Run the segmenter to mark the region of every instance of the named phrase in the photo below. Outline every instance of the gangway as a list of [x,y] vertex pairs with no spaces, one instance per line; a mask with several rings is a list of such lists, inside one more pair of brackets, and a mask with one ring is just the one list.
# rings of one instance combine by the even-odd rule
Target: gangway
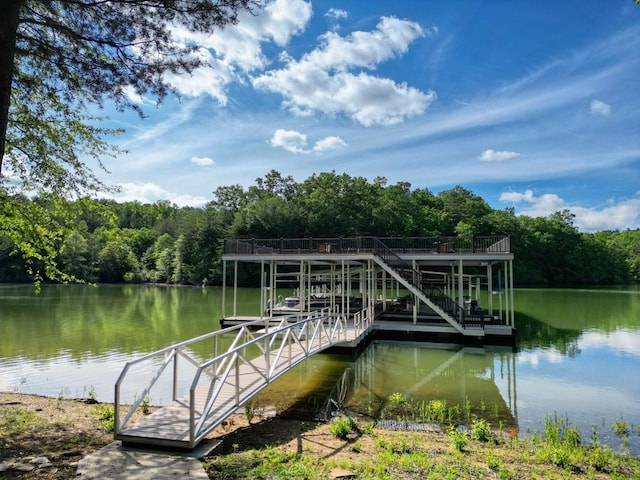
[[[347,342],[359,342],[371,329],[371,317],[366,308],[350,319],[328,308],[302,316],[272,317],[220,330],[158,350],[126,363],[115,385],[114,412],[114,437],[125,443],[186,449],[192,449],[231,414],[273,381],[310,356],[333,346]],[[133,423],[132,417],[162,375],[171,365],[173,388],[171,403]],[[124,414],[121,393],[123,386],[134,370],[147,364],[154,359],[162,359],[159,366],[139,395]],[[179,393],[178,365],[179,357],[196,367],[186,394]],[[213,358],[199,361],[191,349],[202,342],[212,345]],[[218,347],[223,337],[236,334],[226,352],[218,354]]]

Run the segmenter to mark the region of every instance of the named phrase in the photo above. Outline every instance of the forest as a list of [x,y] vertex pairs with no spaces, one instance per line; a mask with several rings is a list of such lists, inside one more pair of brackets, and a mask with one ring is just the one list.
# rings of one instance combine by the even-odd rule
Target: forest
[[[286,238],[371,236],[386,237],[410,237],[510,235],[513,254],[516,286],[557,286],[637,283],[640,279],[640,230],[579,232],[573,223],[574,216],[567,209],[543,218],[517,216],[512,209],[496,210],[468,189],[458,186],[434,194],[426,188],[413,189],[408,181],[390,185],[382,176],[373,180],[330,172],[316,173],[300,183],[273,170],[247,188],[237,185],[219,187],[213,193],[213,200],[202,208],[178,207],[167,200],[151,204],[85,198],[69,202],[63,208],[70,227],[55,238],[53,255],[55,264],[66,280],[94,283],[158,283],[192,285],[220,285],[222,281],[222,245],[225,238]],[[17,254],[13,238],[0,237],[0,282],[32,282],[38,267]],[[44,210],[61,207],[39,198],[22,198],[22,202],[36,202]],[[249,286],[256,286],[248,275],[245,280]],[[50,281],[45,272],[40,280]]]

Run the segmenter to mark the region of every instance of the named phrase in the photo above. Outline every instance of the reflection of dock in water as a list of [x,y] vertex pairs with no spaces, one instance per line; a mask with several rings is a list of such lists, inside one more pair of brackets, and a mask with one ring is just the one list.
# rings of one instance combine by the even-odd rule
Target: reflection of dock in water
[[[428,402],[434,400],[445,400],[449,407],[459,406],[464,417],[467,407],[472,415],[486,419],[496,428],[500,425],[507,431],[518,430],[515,384],[515,357],[513,351],[437,344],[418,344],[375,342],[365,349],[351,367],[346,368],[323,405],[322,413],[327,420],[341,410],[378,417],[393,393],[400,393],[407,399],[417,402]],[[410,364],[406,365],[392,360],[407,356],[405,352],[398,356],[399,349],[412,351]]]

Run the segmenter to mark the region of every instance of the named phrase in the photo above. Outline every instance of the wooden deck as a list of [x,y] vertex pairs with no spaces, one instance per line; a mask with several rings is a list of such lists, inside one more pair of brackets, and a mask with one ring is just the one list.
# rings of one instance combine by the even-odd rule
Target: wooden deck
[[[233,353],[227,364],[222,366],[225,374],[213,376],[203,373],[200,384],[194,391],[194,416],[192,425],[190,403],[190,393],[163,407],[135,423],[121,428],[114,437],[126,444],[140,444],[183,449],[192,449],[214,429],[243,404],[276,379],[313,354],[339,344],[357,342],[365,336],[369,329],[356,328],[354,321],[348,321],[333,339],[328,338],[323,326],[317,327],[320,333],[310,331],[306,332],[295,331],[295,327],[287,327],[282,330],[291,330],[271,350],[264,354],[249,360],[237,352]],[[202,427],[193,429],[197,424]]]

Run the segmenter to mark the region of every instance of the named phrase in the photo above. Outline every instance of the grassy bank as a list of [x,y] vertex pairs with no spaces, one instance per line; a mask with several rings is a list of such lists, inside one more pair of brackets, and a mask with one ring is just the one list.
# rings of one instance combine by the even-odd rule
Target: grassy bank
[[[414,425],[405,413],[411,405],[397,397],[385,414],[386,421],[376,425],[368,419],[343,416],[328,424],[277,417],[269,418],[245,414],[234,415],[212,434],[220,441],[217,448],[201,460],[211,479],[323,479],[332,478],[383,479],[640,479],[640,459],[623,452],[618,453],[592,439],[582,439],[566,418],[548,417],[542,432],[532,434],[528,440],[513,438],[496,426],[476,417],[466,427],[448,419],[450,412],[440,404],[424,405],[421,412],[426,415],[444,415],[443,421]],[[111,405],[3,392],[0,396],[0,464],[33,466],[28,472],[12,469],[0,470],[0,480],[27,479],[66,480],[76,478],[77,460],[113,441],[107,414]],[[620,436],[640,434],[635,427],[620,424]],[[408,426],[416,431],[380,428],[384,425]]]
[[[293,420],[265,421],[249,427],[239,429],[225,436],[219,449],[203,460],[210,479],[298,479],[303,480],[335,478],[374,479],[588,479],[640,479],[640,459],[626,454],[615,453],[610,447],[596,443],[584,443],[575,429],[564,419],[549,417],[545,423],[545,431],[524,440],[510,437],[493,428],[485,421],[477,419],[468,427],[445,424],[423,428],[418,431],[394,431],[377,427],[363,420],[342,417],[329,424],[307,424]],[[279,437],[265,440],[264,431],[280,429]]]

